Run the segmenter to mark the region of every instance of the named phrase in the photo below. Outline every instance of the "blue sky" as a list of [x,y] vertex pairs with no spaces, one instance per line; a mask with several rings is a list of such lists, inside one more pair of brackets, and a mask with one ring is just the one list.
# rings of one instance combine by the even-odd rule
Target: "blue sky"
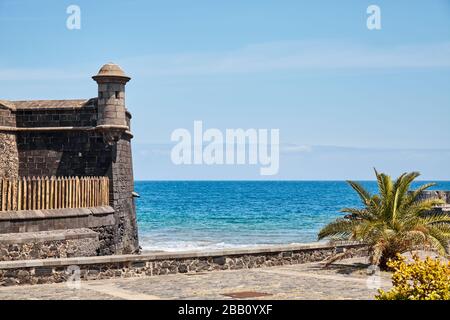
[[[118,63],[133,78],[127,86],[127,105],[133,115],[135,177],[143,179],[371,179],[373,166],[396,175],[407,170],[420,170],[424,179],[450,179],[450,129],[450,0],[414,1],[366,1],[362,0],[330,1],[198,1],[22,1],[0,0],[0,98],[9,100],[88,98],[96,95],[96,84],[90,78],[102,64],[111,61]],[[192,128],[194,120],[202,120],[206,128],[280,128],[281,156],[279,175],[261,178],[258,166],[174,166],[170,160],[170,133],[177,128]],[[369,31],[366,26],[366,7],[376,3],[381,9],[382,30]],[[66,7],[76,3],[81,9],[81,30],[67,30]]]

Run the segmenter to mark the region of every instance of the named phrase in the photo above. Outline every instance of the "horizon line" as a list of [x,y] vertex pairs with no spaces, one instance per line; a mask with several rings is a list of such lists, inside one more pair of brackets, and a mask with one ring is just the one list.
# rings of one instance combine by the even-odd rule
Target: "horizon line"
[[[135,179],[134,182],[344,182],[351,181],[372,182],[376,182],[376,179],[352,179],[354,180],[348,179],[315,179],[317,180],[309,179],[304,179],[306,180],[298,179],[281,179],[277,180],[273,179],[265,179],[267,180],[259,179]],[[450,180],[420,179],[422,180],[415,180],[412,182],[450,182]]]

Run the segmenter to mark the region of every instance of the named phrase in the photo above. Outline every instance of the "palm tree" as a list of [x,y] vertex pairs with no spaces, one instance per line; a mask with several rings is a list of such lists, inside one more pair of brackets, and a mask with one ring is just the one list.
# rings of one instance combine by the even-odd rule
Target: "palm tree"
[[[450,236],[450,216],[446,214],[432,211],[433,207],[445,204],[441,199],[421,199],[420,193],[436,184],[431,183],[423,185],[414,191],[409,192],[411,184],[421,173],[415,172],[402,174],[396,181],[392,181],[391,177],[385,174],[380,174],[375,170],[379,192],[379,194],[372,195],[356,182],[348,181],[350,185],[358,194],[363,204],[363,208],[345,208],[340,211],[347,213],[345,217],[337,219],[323,228],[318,235],[319,239],[329,238],[327,239],[358,241],[368,245],[370,262],[375,265],[379,265],[381,269],[386,269],[386,264],[389,259],[396,259],[397,253],[402,253],[419,248],[428,248],[437,251],[442,254],[448,253]],[[328,264],[339,259],[346,257],[349,252],[335,255],[328,260]]]

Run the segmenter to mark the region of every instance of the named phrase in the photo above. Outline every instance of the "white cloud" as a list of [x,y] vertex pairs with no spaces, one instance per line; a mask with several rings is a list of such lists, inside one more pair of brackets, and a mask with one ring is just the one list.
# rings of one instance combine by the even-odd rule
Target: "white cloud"
[[443,43],[412,45],[402,45],[390,47],[372,47],[356,45],[351,43],[339,43],[335,41],[309,42],[290,41],[247,45],[242,48],[225,52],[209,53],[189,53],[142,56],[123,60],[129,70],[135,74],[150,76],[167,75],[200,75],[246,73],[309,69],[355,69],[394,68],[427,68],[450,67],[450,43]]
[[0,69],[0,81],[29,80],[56,80],[77,79],[84,78],[88,77],[89,73],[85,73],[78,71],[50,68],[52,69],[38,68],[34,69],[18,68],[17,69],[11,68],[6,69]]
[[297,154],[308,153],[312,151],[312,150],[311,146],[303,145],[288,144],[286,145],[281,145],[280,152],[283,154]]
[[[449,180],[450,178],[447,168],[450,158],[450,149],[403,149],[346,147],[336,146],[307,146],[294,144],[280,144],[280,173],[272,178],[283,180],[342,180],[346,179],[361,180],[374,179],[373,172],[374,167],[383,172],[387,172],[395,176],[408,171],[419,171],[423,173],[422,180]],[[235,180],[266,179],[268,178],[260,176],[258,170],[252,170],[252,166],[175,166],[170,160],[169,151],[173,145],[167,144],[134,144],[133,146],[136,157],[134,159],[136,179],[177,180],[208,180],[215,179]],[[143,150],[147,152],[139,152]]]
[[[425,44],[386,46],[381,47],[373,46],[364,46],[349,42],[339,42],[335,40],[325,41],[304,42],[300,41],[289,41],[252,44],[233,50],[218,52],[194,52],[174,53],[139,56],[121,59],[117,61],[130,75],[143,77],[150,76],[215,75],[228,74],[257,73],[276,71],[311,70],[370,69],[417,68],[450,68],[450,42]],[[14,68],[0,69],[0,80],[44,80],[77,79],[84,78],[92,73],[92,66],[79,66],[78,69],[68,68]]]

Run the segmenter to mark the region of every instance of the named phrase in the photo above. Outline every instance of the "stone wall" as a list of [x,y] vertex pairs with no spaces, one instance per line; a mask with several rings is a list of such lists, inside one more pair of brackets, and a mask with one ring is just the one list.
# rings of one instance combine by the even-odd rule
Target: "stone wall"
[[91,127],[96,125],[97,121],[97,99],[94,98],[89,100],[81,107],[72,108],[68,107],[60,108],[44,108],[22,109],[15,110],[16,118],[16,126],[20,128],[58,127]]
[[[124,134],[117,142],[112,144],[106,143],[102,132],[95,129],[97,125],[98,113],[97,99],[91,99],[81,107],[74,107],[54,108],[46,107],[18,109],[12,111],[8,109],[0,109],[0,125],[19,129],[15,131],[5,132],[0,131],[0,177],[35,176],[108,176],[110,180],[110,205],[114,207],[115,225],[96,226],[102,232],[100,254],[111,254],[134,253],[139,250],[134,201],[132,195],[134,189],[131,150],[131,134]],[[17,226],[23,233],[30,223],[16,222],[10,224]],[[0,232],[19,232],[12,229],[0,223]],[[129,125],[131,114],[123,110],[123,116]],[[42,231],[41,227],[42,221],[38,221],[39,226],[31,231]],[[125,101],[122,92],[119,101]]]
[[17,147],[16,138],[15,134],[5,133],[0,132],[0,178],[17,178],[19,170],[18,159],[18,154]]
[[0,261],[26,260],[35,259],[59,258],[95,256],[99,247],[98,234],[89,229],[73,229],[69,230],[50,231],[38,232],[0,234]]
[[430,190],[426,190],[421,193],[419,198],[424,200],[427,199],[439,199],[443,200],[446,204],[450,204],[450,191]]
[[102,226],[96,227],[92,227],[91,229],[99,234],[99,242],[98,255],[102,256],[105,255],[111,255],[115,253],[116,251],[116,239],[115,235],[116,233],[116,229],[115,225],[104,225]]
[[[18,152],[17,148],[16,137],[14,133],[0,131],[0,178],[14,178],[18,176]],[[15,115],[8,108],[0,107],[0,127],[15,127]]]
[[44,231],[75,229],[85,228],[94,229],[102,227],[106,227],[115,226],[114,209],[108,206],[103,207],[68,209],[33,210],[11,211],[3,211],[0,215],[0,234],[17,233],[24,233]]
[[116,211],[116,219],[118,228],[116,235],[116,243],[118,243],[117,251],[123,254],[134,253],[138,251],[139,245],[137,235],[137,224],[135,212],[135,205],[132,193],[134,190],[134,182],[129,177],[133,177],[133,172],[131,150],[131,144],[130,140],[126,138],[121,138],[114,147],[114,151],[112,169],[112,193],[111,198],[113,202],[113,206]]
[[225,270],[231,270],[251,268],[259,268],[321,261],[333,254],[345,250],[354,250],[356,255],[366,255],[364,250],[357,253],[357,249],[364,249],[362,245],[354,245],[332,246],[320,244],[252,249],[230,250],[214,252],[198,253],[193,252],[172,254],[168,253],[134,255],[108,256],[88,258],[81,258],[49,260],[38,260],[33,263],[9,262],[0,262],[0,285],[6,286],[10,285],[27,284],[53,283],[66,281],[71,274],[68,270],[79,267],[81,280],[92,280],[112,278],[151,276],[181,273],[192,273]]
[[[93,130],[81,130],[79,131],[32,131],[18,132],[17,137],[19,160],[19,176],[107,176],[111,166],[111,147],[103,142],[103,135]],[[67,127],[92,128],[96,126],[97,116],[96,99],[91,99],[86,105],[80,108],[64,109],[59,108],[53,109],[21,110],[16,111],[17,128]]]
[[96,79],[98,82],[98,93],[99,98],[98,100],[99,112],[98,125],[126,125],[125,102],[125,82],[120,81],[117,79],[112,80],[107,77],[102,79]]
[[24,176],[108,176],[110,180],[110,202],[115,212],[116,229],[109,233],[104,235],[104,239],[113,237],[116,246],[104,250],[103,253],[114,253],[121,254],[134,253],[139,250],[134,200],[132,194],[134,190],[131,144],[129,135],[125,135],[115,144],[109,145],[104,142],[101,133],[94,131],[84,131],[78,132],[70,131],[68,132],[19,132],[18,137],[19,161],[19,175]]
[[111,168],[111,146],[104,144],[101,134],[93,131],[71,131],[67,132],[21,132],[18,134],[19,176],[109,176]]
[[16,120],[15,115],[12,111],[12,110],[0,104],[0,127],[14,127],[16,123]]

